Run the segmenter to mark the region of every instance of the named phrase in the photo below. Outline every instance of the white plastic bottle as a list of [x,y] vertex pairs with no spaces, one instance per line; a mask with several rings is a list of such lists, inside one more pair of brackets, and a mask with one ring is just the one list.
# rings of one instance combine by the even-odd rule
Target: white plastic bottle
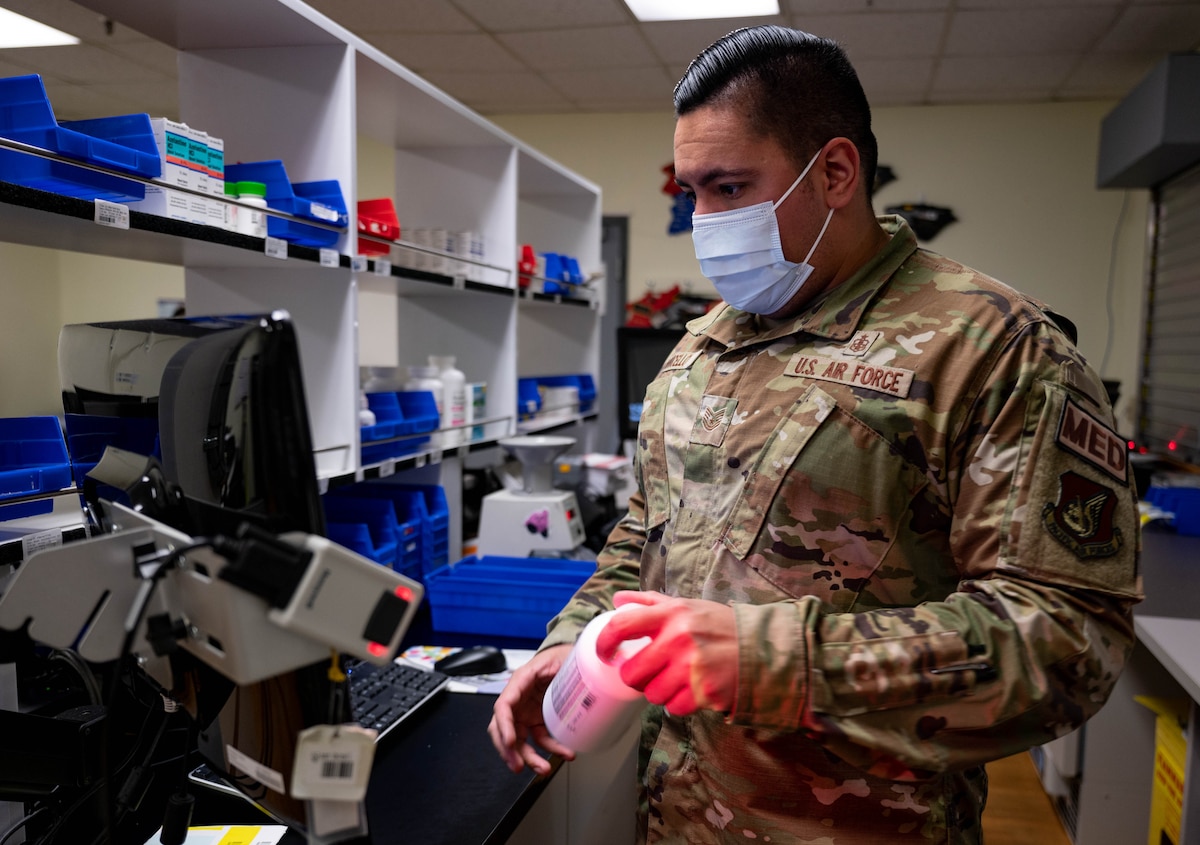
[[239,229],[241,233],[264,239],[267,235],[267,213],[255,209],[266,209],[268,205],[265,196],[267,187],[264,183],[249,181],[241,181],[237,183],[238,197],[241,203],[251,205],[253,209],[240,209],[239,218]]
[[[437,408],[439,423],[443,418],[444,396],[443,398],[444,389],[436,367],[411,365],[407,367],[408,379],[404,385],[404,391],[427,391],[433,394]],[[431,437],[430,446],[438,447],[442,446],[441,432],[435,432]]]
[[543,718],[548,730],[555,739],[576,752],[587,752],[609,746],[618,739],[646,703],[642,693],[624,684],[619,675],[620,666],[649,643],[649,638],[625,641],[620,646],[611,663],[601,659],[596,652],[596,641],[600,631],[619,609],[600,614],[587,625],[545,693],[542,705]]
[[468,423],[469,400],[464,373],[455,367],[456,357],[430,355],[428,360],[431,366],[435,367],[443,387],[443,400],[441,410],[441,425],[444,430],[442,444],[448,447],[456,446],[466,441],[470,434],[465,427]]

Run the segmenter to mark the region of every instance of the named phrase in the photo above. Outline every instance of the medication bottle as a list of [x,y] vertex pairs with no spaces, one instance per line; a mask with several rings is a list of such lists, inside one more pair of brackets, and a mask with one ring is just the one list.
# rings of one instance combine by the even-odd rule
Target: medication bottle
[[464,373],[455,367],[456,357],[429,355],[429,365],[435,367],[443,388],[443,399],[440,411],[441,424],[443,431],[442,444],[448,447],[459,445],[469,437],[469,432],[464,427],[469,423],[468,414],[469,402]]
[[617,740],[645,705],[643,694],[622,683],[619,673],[621,665],[649,643],[650,639],[645,637],[623,642],[611,662],[603,661],[596,652],[596,641],[600,631],[620,609],[600,614],[587,625],[545,693],[542,708],[545,725],[554,738],[576,752],[586,752],[607,747]]
[[[427,391],[433,394],[437,408],[439,421],[443,419],[444,395],[443,383],[438,376],[438,369],[433,366],[425,366],[411,365],[407,367],[408,379],[404,385],[404,391]],[[439,448],[442,444],[441,432],[435,432],[430,439],[430,445]]]
[[237,185],[238,198],[244,204],[254,207],[250,209],[240,209],[239,224],[239,232],[261,238],[267,237],[267,216],[265,212],[257,211],[258,207],[265,210],[268,206],[265,196],[266,192],[266,184],[252,181],[239,181]]

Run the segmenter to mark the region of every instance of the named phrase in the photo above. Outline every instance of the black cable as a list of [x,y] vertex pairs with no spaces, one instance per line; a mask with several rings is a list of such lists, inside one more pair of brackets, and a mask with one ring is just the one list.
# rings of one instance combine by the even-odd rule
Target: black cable
[[0,845],[4,845],[13,835],[32,820],[42,813],[47,811],[48,807],[44,805],[39,807],[16,822],[7,829],[0,838]]

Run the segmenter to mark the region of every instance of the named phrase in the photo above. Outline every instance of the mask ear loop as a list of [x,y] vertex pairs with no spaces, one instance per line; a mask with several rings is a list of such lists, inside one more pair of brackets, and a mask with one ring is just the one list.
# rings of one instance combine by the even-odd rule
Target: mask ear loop
[[835,209],[831,207],[826,217],[823,225],[819,233],[817,238],[802,263],[807,264],[820,243],[832,218]]
[[807,175],[816,162],[823,150],[819,149],[797,178],[779,200],[773,204],[772,209],[775,210],[786,200]]

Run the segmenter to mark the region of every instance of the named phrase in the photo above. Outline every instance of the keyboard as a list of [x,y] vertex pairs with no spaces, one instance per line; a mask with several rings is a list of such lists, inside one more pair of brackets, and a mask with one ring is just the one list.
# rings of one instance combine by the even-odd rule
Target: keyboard
[[355,662],[347,670],[352,719],[363,727],[377,730],[380,738],[430,700],[448,684],[450,678],[441,672],[424,670],[400,663],[378,666],[365,662]]

